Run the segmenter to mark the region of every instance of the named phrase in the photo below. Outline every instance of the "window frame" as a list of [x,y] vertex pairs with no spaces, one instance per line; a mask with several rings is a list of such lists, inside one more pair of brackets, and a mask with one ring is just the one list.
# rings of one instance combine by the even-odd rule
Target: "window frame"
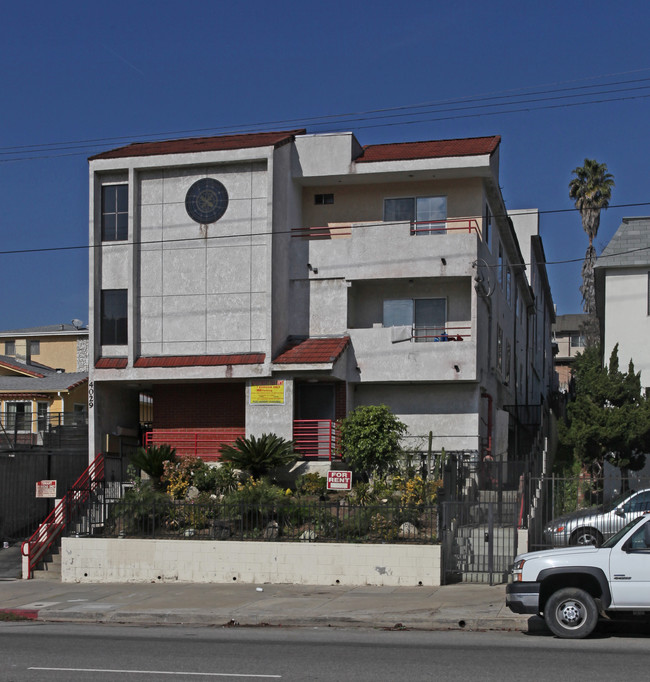
[[314,194],[314,205],[330,205],[334,204],[334,193],[320,193],[318,194]]
[[[393,223],[410,222],[411,228],[411,235],[430,235],[445,234],[447,230],[448,210],[448,196],[444,194],[439,195],[400,196],[390,197],[384,197],[383,202],[383,222]],[[426,199],[437,199],[444,200],[444,218],[435,218],[430,221],[419,219],[418,208],[418,200],[424,200]],[[410,201],[412,204],[410,212],[410,217],[405,218],[397,217],[389,218],[387,214],[387,202]],[[420,226],[420,224],[428,224]]]
[[[128,183],[121,182],[119,183],[109,183],[101,185],[100,198],[100,218],[101,242],[128,241],[129,228],[128,223],[129,186]],[[117,192],[121,189],[126,189],[126,210],[120,210],[120,199]],[[109,191],[115,191],[115,195],[112,202],[115,205],[111,208],[107,206],[107,195]],[[108,226],[107,224],[109,216],[114,219],[114,226]],[[120,219],[124,215],[126,224],[121,226]]]
[[[4,401],[4,410],[6,429],[8,433],[32,433],[32,401],[25,400]],[[9,408],[18,404],[30,408],[20,413],[16,410],[12,413]]]
[[[425,342],[446,340],[447,336],[448,308],[448,302],[446,297],[415,297],[409,298],[384,299],[382,305],[382,327],[387,328],[398,326],[411,326],[411,340],[417,342]],[[442,301],[444,309],[444,324],[440,327],[433,327],[421,325],[417,325],[416,314],[416,301]],[[387,325],[385,321],[386,315],[386,304],[392,302],[410,302],[410,322],[403,324],[396,324]],[[436,334],[427,334],[418,337],[417,330],[437,330],[440,329],[440,333]]]
[[[100,346],[124,346],[128,344],[128,289],[106,289],[101,291],[100,300]],[[107,305],[109,304],[113,306],[118,305],[120,309],[118,312],[123,313],[118,316],[107,317]],[[110,297],[114,301],[109,301]]]
[[4,354],[7,356],[14,357],[16,353],[15,339],[10,341],[5,341],[5,350]]

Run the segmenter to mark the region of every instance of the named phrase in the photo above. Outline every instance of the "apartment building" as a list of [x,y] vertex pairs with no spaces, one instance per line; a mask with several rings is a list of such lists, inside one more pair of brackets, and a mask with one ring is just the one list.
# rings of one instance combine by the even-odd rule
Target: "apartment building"
[[305,458],[331,458],[337,420],[359,405],[386,404],[409,426],[409,447],[422,448],[431,431],[435,448],[500,459],[520,457],[518,430],[538,420],[552,387],[551,325],[554,317],[536,211],[507,211],[499,185],[499,136],[362,146],[352,133],[308,134],[299,130],[130,144],[90,158],[90,453],[116,447],[121,435],[137,433],[143,399],[154,408],[147,442],[172,444],[182,453],[217,459],[220,444],[244,434],[274,433],[295,440]]

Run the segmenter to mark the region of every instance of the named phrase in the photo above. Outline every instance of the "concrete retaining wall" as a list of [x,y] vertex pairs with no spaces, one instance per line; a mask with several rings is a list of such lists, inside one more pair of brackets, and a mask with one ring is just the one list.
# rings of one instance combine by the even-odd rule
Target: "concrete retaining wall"
[[440,545],[340,544],[266,542],[155,540],[87,538],[63,538],[61,552],[62,582],[123,583],[151,582],[244,583],[282,583],[322,585],[439,586],[441,572]]

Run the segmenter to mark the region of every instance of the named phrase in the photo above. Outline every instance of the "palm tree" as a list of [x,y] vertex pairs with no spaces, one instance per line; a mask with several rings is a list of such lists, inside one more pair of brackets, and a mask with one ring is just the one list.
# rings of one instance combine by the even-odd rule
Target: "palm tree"
[[575,168],[572,172],[576,176],[569,182],[569,197],[575,201],[575,206],[580,211],[583,228],[589,238],[589,243],[582,269],[582,275],[583,283],[580,289],[583,300],[583,309],[589,316],[584,328],[586,344],[599,342],[599,327],[596,315],[594,275],[593,268],[596,258],[596,253],[593,243],[598,232],[600,221],[600,211],[608,207],[612,189],[615,185],[613,176],[608,172],[606,164],[601,164],[594,160],[585,158],[584,166]]

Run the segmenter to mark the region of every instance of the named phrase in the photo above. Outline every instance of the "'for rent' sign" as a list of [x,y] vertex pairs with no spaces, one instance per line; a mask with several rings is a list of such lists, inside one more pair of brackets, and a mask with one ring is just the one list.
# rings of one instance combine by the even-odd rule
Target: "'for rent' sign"
[[329,471],[327,474],[327,490],[351,490],[352,478],[352,471]]

